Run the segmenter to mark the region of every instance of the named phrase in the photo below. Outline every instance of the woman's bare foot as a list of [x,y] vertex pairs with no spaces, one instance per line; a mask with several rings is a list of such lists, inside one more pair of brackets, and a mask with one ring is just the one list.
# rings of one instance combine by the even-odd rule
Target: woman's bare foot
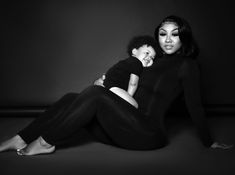
[[26,147],[22,149],[17,151],[17,154],[20,155],[32,155],[43,154],[47,154],[51,153],[55,151],[55,146],[53,146],[48,143],[40,136],[40,137],[31,143]]
[[18,135],[17,135],[13,137],[12,138],[5,141],[0,144],[0,152],[6,151],[9,150],[16,150],[25,148],[27,145],[22,138]]

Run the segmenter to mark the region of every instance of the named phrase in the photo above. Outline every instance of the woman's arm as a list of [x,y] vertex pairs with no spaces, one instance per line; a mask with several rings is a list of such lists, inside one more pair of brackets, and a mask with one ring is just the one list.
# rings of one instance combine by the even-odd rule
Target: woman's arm
[[130,77],[128,87],[127,93],[128,92],[132,97],[136,91],[138,84],[139,78],[140,77],[134,74],[131,74]]
[[208,147],[212,145],[213,144],[213,140],[212,138],[209,130],[207,121],[205,117],[205,113],[202,105],[200,89],[200,74],[198,66],[195,60],[186,60],[182,65],[180,72],[180,74],[184,91],[185,102],[191,117],[197,128],[200,137],[204,145]]
[[234,146],[221,143],[215,142],[214,142],[212,138],[209,130],[207,121],[205,117],[205,113],[202,104],[200,89],[200,73],[198,65],[196,61],[194,60],[188,60],[183,63],[181,71],[182,81],[186,103],[188,109],[194,123],[195,123],[201,139],[204,145],[208,147],[214,148],[227,149],[228,149]]

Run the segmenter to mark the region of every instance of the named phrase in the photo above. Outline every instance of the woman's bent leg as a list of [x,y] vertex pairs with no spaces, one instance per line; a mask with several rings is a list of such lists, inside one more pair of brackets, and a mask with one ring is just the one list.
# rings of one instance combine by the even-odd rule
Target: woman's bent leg
[[97,116],[97,120],[99,124],[100,124],[107,134],[117,146],[128,149],[139,150],[146,150],[159,148],[163,147],[166,143],[166,137],[163,133],[159,128],[153,128],[151,124],[148,120],[147,116],[145,116],[138,110],[127,102],[120,98],[116,96],[110,98],[110,96],[106,94],[103,94],[103,100],[100,102],[102,106],[98,109]]
[[[41,136],[49,143],[52,145],[60,145],[64,140],[78,131],[82,128],[88,125],[93,120],[100,105],[99,100],[100,102],[100,95],[101,93],[104,89],[103,87],[95,86],[91,86],[86,89],[79,94],[79,96],[67,110],[63,114],[56,118],[56,119],[49,129],[44,132],[43,132]],[[107,92],[108,90],[105,89]]]
[[45,112],[26,127],[19,132],[18,133],[18,134],[11,138],[5,141],[0,144],[0,152],[13,149],[14,150],[26,148],[27,144],[31,142],[39,137],[42,130],[46,130],[50,125],[51,122],[59,115],[67,109],[72,102],[76,99],[79,94],[73,93],[68,93],[55,103],[47,110]]
[[53,120],[53,123],[50,123],[50,127],[46,130],[41,132],[41,136],[37,139],[31,143],[25,148],[17,152],[20,155],[28,155],[45,154],[53,152],[55,149],[54,145],[58,146],[61,142],[64,143],[64,141],[82,127],[88,124],[94,117],[97,110],[97,106],[99,105],[99,91],[104,88],[100,87],[93,86],[88,88],[81,93],[79,95],[67,109]]
[[42,134],[42,136],[46,141],[52,145],[58,145],[63,140],[69,136],[76,132],[83,127],[87,127],[87,125],[91,123],[95,117],[97,121],[114,143],[119,146],[129,149],[152,149],[161,147],[165,144],[166,138],[163,134],[160,129],[156,128],[151,128],[151,126],[148,122],[146,116],[142,115],[137,109],[124,100],[114,94],[108,90],[102,87],[92,86],[83,91],[66,112],[62,115],[59,116],[55,122],[53,127]]
[[27,143],[29,143],[33,141],[39,137],[41,133],[51,127],[51,123],[53,123],[56,118],[64,112],[65,112],[68,107],[69,109],[69,107],[79,95],[80,94],[74,93],[69,93],[65,95],[62,98],[56,102],[38,117],[26,127],[19,132],[18,133],[19,136]]
[[105,88],[96,86],[92,86],[84,90],[63,113],[55,118],[51,124],[50,122],[50,127],[46,130],[41,135],[44,140],[51,145],[59,145],[66,138],[72,135],[77,132],[81,128],[86,126],[92,122],[95,117],[100,125],[115,144],[121,147],[129,149],[152,149],[163,146],[165,139],[160,130],[156,129],[154,130],[150,129],[147,121],[145,117],[135,108],[127,102],[114,94]]

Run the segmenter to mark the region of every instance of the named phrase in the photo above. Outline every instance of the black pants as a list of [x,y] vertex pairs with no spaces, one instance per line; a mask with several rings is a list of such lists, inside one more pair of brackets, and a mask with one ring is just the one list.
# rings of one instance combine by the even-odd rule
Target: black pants
[[103,87],[95,86],[90,86],[80,93],[79,94],[71,93],[65,95],[40,116],[25,128],[18,133],[27,144],[41,136],[49,143],[52,145],[58,145],[70,136],[77,132],[81,128],[93,125],[94,127],[99,128],[101,134],[101,142],[106,134],[107,137],[105,139],[112,144],[129,149],[152,149],[161,147],[165,145],[166,139],[159,128],[154,128],[149,123],[147,117],[142,114],[134,107],[119,97]]

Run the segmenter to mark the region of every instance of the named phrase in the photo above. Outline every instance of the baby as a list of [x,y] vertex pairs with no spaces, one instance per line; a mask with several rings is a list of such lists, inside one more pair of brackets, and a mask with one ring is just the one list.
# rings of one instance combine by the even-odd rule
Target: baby
[[138,108],[138,104],[134,98],[133,97],[134,94],[138,86],[138,83],[139,77],[143,70],[143,67],[148,67],[152,65],[156,54],[156,42],[154,38],[150,36],[146,35],[142,36],[139,36],[135,37],[130,41],[128,45],[127,50],[129,56],[130,57],[120,61],[109,69],[105,75],[104,86],[117,95],[131,104],[135,107]]

